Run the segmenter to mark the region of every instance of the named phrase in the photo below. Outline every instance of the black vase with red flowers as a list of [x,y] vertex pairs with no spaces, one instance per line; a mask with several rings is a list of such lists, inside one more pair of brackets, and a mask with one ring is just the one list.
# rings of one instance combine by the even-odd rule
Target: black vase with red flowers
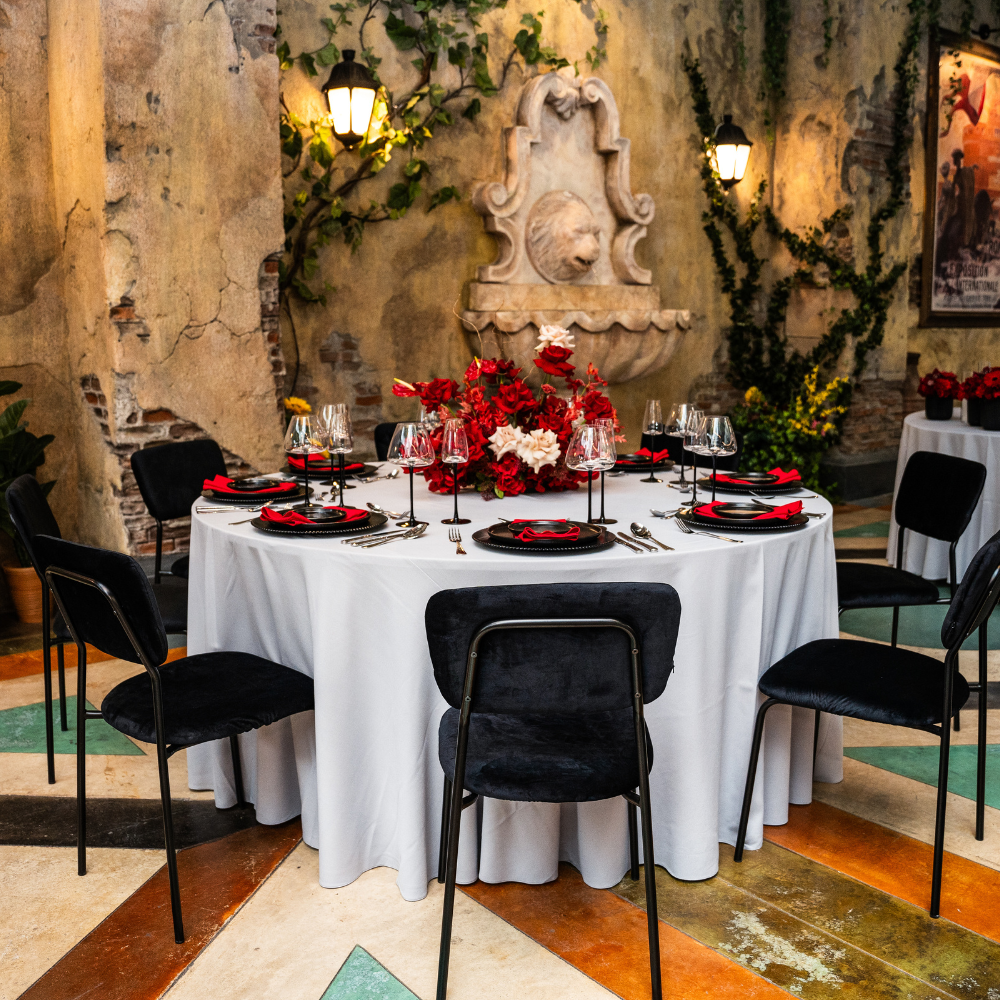
[[925,413],[927,418],[933,420],[948,420],[952,418],[955,399],[962,399],[962,385],[953,372],[942,372],[935,368],[932,373],[927,374],[921,379],[918,391],[925,399]]
[[1000,367],[986,367],[980,374],[981,381],[977,388],[977,396],[981,401],[981,420],[983,429],[993,431],[1000,430]]

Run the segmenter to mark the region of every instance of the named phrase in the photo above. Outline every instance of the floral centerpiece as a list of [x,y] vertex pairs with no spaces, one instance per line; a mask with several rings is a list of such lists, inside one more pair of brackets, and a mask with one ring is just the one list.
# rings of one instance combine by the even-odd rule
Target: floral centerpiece
[[602,388],[607,385],[593,365],[588,365],[586,380],[577,378],[572,362],[573,338],[563,327],[542,326],[533,364],[548,376],[565,382],[564,396],[554,385],[545,382],[536,396],[520,376],[523,370],[507,359],[475,359],[465,372],[462,387],[455,380],[438,378],[425,382],[409,383],[396,378],[392,393],[401,397],[418,397],[427,411],[437,411],[443,420],[454,416],[463,420],[469,445],[469,462],[451,467],[440,461],[442,425],[433,429],[431,436],[437,455],[434,464],[421,470],[431,491],[449,493],[457,469],[459,485],[472,485],[486,499],[536,492],[575,490],[592,474],[570,470],[565,463],[566,450],[575,427],[603,418],[613,419],[618,434],[617,414]]
[[922,377],[918,389],[919,394],[925,398],[925,412],[928,419],[941,420],[951,419],[954,400],[962,398],[962,386],[954,372],[942,372],[935,368],[932,372]]
[[963,384],[963,396],[967,401],[968,423],[973,426],[981,424],[986,430],[1000,430],[1000,367],[987,367],[980,372],[972,374]]

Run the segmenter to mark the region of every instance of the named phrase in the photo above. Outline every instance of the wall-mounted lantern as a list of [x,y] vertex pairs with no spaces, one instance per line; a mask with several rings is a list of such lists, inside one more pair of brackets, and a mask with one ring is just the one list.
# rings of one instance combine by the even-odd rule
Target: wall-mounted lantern
[[719,175],[722,186],[727,190],[742,179],[745,173],[752,144],[740,127],[732,123],[732,115],[727,114],[715,132],[714,139],[713,164]]
[[367,67],[355,62],[355,50],[342,50],[343,60],[333,66],[329,78],[322,88],[328,102],[334,136],[347,148],[353,148],[364,140],[369,128],[378,87]]

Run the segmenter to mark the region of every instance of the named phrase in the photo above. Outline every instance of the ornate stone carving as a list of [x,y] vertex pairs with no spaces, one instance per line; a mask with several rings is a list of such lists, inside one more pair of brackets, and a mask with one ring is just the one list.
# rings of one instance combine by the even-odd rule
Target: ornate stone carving
[[659,290],[651,286],[652,274],[635,261],[635,249],[655,215],[652,196],[632,193],[630,182],[630,140],[621,136],[618,108],[607,84],[595,77],[579,81],[568,71],[547,73],[528,82],[522,92],[513,126],[503,129],[504,179],[483,184],[473,194],[473,204],[497,242],[497,260],[478,268],[479,281],[471,284],[469,310],[463,314],[474,353],[503,356],[529,363],[539,325],[550,323],[571,327],[576,337],[576,363],[583,368],[592,360],[609,380],[620,383],[663,367],[690,321],[686,311],[660,309]]

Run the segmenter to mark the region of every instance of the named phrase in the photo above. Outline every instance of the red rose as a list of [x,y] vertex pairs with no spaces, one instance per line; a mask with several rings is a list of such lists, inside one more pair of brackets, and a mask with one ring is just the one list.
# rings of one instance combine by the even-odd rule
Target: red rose
[[584,394],[581,401],[584,416],[589,424],[599,419],[616,419],[616,412],[609,399],[598,389],[592,389]]
[[514,414],[521,410],[534,408],[537,404],[531,391],[524,382],[519,379],[515,379],[511,384],[502,386],[498,390],[493,400],[494,405],[505,414]]
[[932,373],[926,375],[921,379],[918,391],[921,396],[949,399],[961,398],[961,386],[953,372],[941,372],[936,368]]
[[493,360],[496,368],[496,374],[515,379],[519,376],[521,369],[515,366],[513,361],[498,359]]
[[425,408],[436,410],[442,405],[453,398],[458,391],[458,385],[454,380],[437,378],[428,383],[417,383],[423,388],[419,395]]
[[491,463],[490,472],[495,479],[497,488],[506,495],[518,495],[525,491],[525,484],[522,479],[522,465],[520,460],[514,453],[508,453],[498,462]]
[[575,370],[575,366],[569,363],[567,359],[574,353],[566,348],[550,345],[544,349],[534,361],[535,365],[547,374],[565,378],[571,376]]

